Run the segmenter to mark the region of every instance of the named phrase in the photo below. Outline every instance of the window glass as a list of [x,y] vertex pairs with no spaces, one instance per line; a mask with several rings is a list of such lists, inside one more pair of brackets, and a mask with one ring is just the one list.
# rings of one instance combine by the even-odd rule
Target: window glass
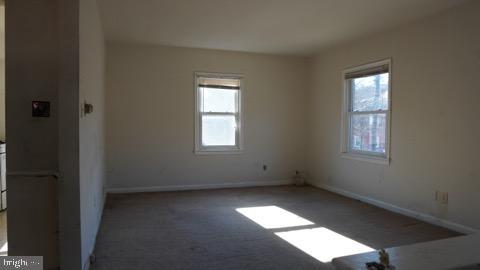
[[235,139],[236,123],[235,116],[227,115],[228,116],[218,115],[202,115],[202,145],[207,146],[232,146],[236,145],[236,137]]
[[345,88],[344,91],[344,104],[342,134],[342,152],[347,153],[352,153],[358,156],[374,157],[377,162],[379,158],[385,158],[388,164],[390,158],[389,141],[390,114],[391,96],[390,82],[391,78],[391,60],[383,60],[375,63],[371,63],[361,66],[348,69],[344,71]]
[[387,72],[382,74],[359,78],[352,79],[351,85],[352,89],[352,111],[367,111],[388,110],[388,98],[389,77]]
[[366,151],[380,153],[385,153],[386,151],[385,147],[386,123],[386,114],[361,114],[359,115],[353,115],[351,123],[351,136],[352,140],[351,145],[351,149],[355,151]]
[[242,79],[241,75],[235,75],[204,73],[196,73],[196,105],[195,114],[196,118],[195,123],[195,153],[202,153],[217,154],[241,151],[243,147],[242,142],[241,122],[242,124],[241,105],[242,90],[241,85]]
[[238,90],[209,88],[200,88],[202,101],[202,112],[226,112],[233,113],[237,111],[236,104],[236,98]]

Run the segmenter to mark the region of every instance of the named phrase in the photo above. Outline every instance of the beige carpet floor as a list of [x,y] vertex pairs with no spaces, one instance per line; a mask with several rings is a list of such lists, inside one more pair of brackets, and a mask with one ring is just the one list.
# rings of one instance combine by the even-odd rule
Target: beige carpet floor
[[[281,187],[268,187],[213,190],[109,195],[105,207],[95,250],[96,260],[93,269],[101,270],[142,269],[289,269],[330,269],[330,264],[315,258],[291,242],[286,241],[276,233],[317,228],[324,228],[333,233],[375,249],[409,244],[451,237],[460,235],[454,232],[313,187],[279,186]],[[336,238],[322,240],[311,238],[316,241],[314,247],[323,248],[327,254],[336,244]],[[253,210],[250,218],[236,210],[240,208]]]

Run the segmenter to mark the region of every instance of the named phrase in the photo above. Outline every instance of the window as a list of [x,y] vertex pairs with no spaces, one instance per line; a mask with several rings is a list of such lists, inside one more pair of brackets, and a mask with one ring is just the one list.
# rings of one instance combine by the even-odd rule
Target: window
[[382,61],[350,69],[343,72],[345,89],[344,90],[343,134],[342,152],[358,157],[366,157],[378,160],[383,160],[388,162],[389,156],[389,140],[391,89],[391,60]]
[[195,153],[225,153],[240,152],[242,149],[242,124],[241,107],[242,87],[241,82],[243,78],[239,75],[216,74],[204,73],[196,73],[195,84],[196,107],[195,114]]

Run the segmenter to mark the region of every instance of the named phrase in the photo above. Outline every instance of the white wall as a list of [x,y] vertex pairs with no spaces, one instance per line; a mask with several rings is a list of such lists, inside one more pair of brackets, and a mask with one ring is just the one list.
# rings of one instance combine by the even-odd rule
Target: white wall
[[[5,130],[5,58],[0,58],[0,139],[1,141],[5,141],[6,137]],[[4,49],[4,46],[0,45],[0,50]],[[0,44],[4,42],[0,38]],[[0,36],[4,34],[0,32]]]
[[[104,95],[105,89],[104,80],[105,72],[104,51],[105,43],[96,0],[81,0],[80,5],[80,75],[79,90],[80,116],[79,138],[80,168],[80,198],[81,220],[82,258],[82,264],[88,264],[89,255],[93,252],[97,232],[100,224],[103,207],[104,197],[105,168],[104,117]],[[89,114],[82,113],[82,105],[85,101],[93,105],[93,113]]]
[[[159,188],[197,187],[201,186],[274,184],[290,180],[296,169],[304,170],[305,106],[305,96],[307,73],[306,59],[300,58],[209,50],[112,43],[107,46],[107,174],[108,188],[120,190],[134,188],[145,190]],[[245,74],[244,82],[245,152],[239,155],[194,155],[194,71],[233,73]],[[261,170],[264,163],[269,167],[266,171]]]
[[0,0],[0,140],[5,141],[5,4]]
[[[311,181],[386,202],[398,206],[475,228],[480,229],[480,193],[479,123],[480,107],[477,103],[480,99],[479,83],[480,73],[480,1],[471,1],[470,3],[388,32],[361,39],[320,53],[312,60],[311,79],[312,86],[308,95],[309,104],[308,169]],[[386,166],[340,158],[340,136],[342,85],[341,72],[346,68],[390,57],[393,59],[391,166]],[[449,206],[438,205],[434,200],[436,190],[449,192]]]
[[[21,1],[7,1],[6,11],[7,31],[6,47],[8,54],[6,58],[7,82],[6,88],[8,148],[7,160],[8,212],[8,229],[9,255],[33,255],[44,256],[45,269],[57,269],[60,263],[61,269],[83,269],[93,248],[103,206],[104,160],[104,42],[95,0],[69,0],[47,1],[25,0]],[[31,100],[51,101],[51,118],[31,118]],[[95,109],[93,114],[81,118],[80,105],[85,100],[93,104]]]
[[44,265],[45,269],[58,269],[59,263],[58,237],[57,198],[57,179],[52,176],[35,176],[9,176],[7,196],[8,200],[7,217],[8,256],[43,256]]
[[[6,60],[7,70],[6,86],[7,90],[6,97],[8,106],[6,114],[7,120],[7,129],[11,130],[8,145],[8,161],[7,166],[10,171],[56,171],[58,160],[57,130],[58,126],[57,80],[58,48],[57,8],[55,2],[41,3],[37,1],[11,1],[6,7],[7,33],[16,33],[6,40],[6,46],[8,53]],[[51,118],[31,118],[31,100],[43,100],[51,102]],[[35,47],[29,41],[35,40]]]
[[58,73],[58,107],[59,112],[58,139],[59,186],[58,190],[59,212],[59,235],[60,269],[82,269],[81,252],[82,245],[81,236],[79,166],[79,47],[79,0],[57,0],[58,22],[60,41],[60,47],[58,53],[60,57]]
[[[58,49],[59,42],[57,5],[55,1],[7,1],[6,6],[7,37],[6,46],[8,53],[6,60],[6,114],[6,121],[9,138],[7,152],[8,219],[8,235],[9,255],[16,256],[23,255],[44,256],[45,269],[51,269],[58,266],[58,230],[56,190],[57,181],[54,175],[58,170]],[[51,118],[31,118],[31,100],[43,100],[51,102]]]

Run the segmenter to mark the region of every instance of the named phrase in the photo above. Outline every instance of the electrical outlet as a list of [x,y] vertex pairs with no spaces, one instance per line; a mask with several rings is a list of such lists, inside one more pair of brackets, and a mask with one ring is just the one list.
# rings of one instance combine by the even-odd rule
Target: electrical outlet
[[443,204],[448,204],[449,199],[448,192],[444,192],[442,195],[440,202]]
[[446,192],[436,191],[435,200],[440,203],[443,204],[448,204],[449,199],[448,192]]

